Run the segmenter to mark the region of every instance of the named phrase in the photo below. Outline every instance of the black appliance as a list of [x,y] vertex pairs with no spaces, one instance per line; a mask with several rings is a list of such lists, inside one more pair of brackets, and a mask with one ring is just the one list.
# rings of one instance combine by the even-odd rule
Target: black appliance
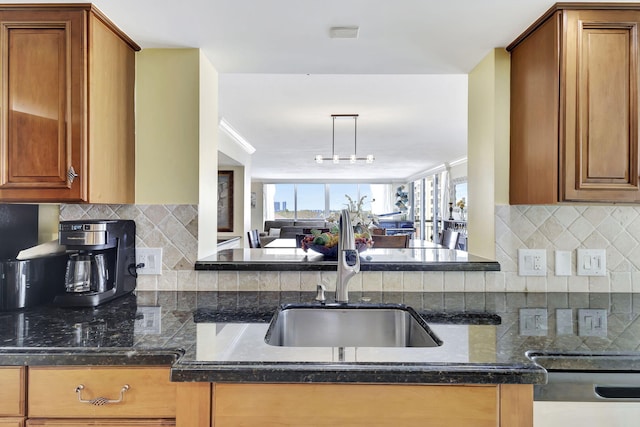
[[94,307],[132,292],[136,288],[135,222],[131,220],[76,220],[74,221],[61,221],[59,225],[59,244],[66,246],[67,252],[64,278],[65,290],[54,298],[53,303],[60,306],[81,307]]

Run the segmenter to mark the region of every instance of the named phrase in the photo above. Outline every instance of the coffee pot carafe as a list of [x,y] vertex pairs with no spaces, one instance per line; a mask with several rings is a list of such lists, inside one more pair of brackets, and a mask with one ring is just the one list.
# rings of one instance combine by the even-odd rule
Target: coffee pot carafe
[[94,254],[88,253],[86,254],[79,253],[70,255],[67,265],[65,277],[65,288],[67,293],[80,293],[93,291],[96,292],[103,292],[107,290],[108,272],[106,265],[104,254]]

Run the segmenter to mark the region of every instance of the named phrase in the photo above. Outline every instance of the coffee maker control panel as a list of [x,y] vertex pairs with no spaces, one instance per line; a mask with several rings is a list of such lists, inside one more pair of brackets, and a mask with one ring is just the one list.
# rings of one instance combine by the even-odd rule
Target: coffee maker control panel
[[70,231],[107,231],[107,223],[82,223],[64,222],[59,224],[59,231],[65,232]]
[[59,243],[66,246],[79,247],[102,245],[106,245],[108,243],[107,228],[107,223],[90,223],[68,222],[59,224]]

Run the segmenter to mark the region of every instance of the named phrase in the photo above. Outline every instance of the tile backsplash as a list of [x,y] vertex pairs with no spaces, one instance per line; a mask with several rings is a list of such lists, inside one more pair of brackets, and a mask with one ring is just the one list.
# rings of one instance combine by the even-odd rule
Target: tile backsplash
[[[640,292],[640,206],[516,206],[496,205],[496,258],[501,266],[501,272],[363,272],[350,281],[350,289],[356,291],[441,291],[494,292],[513,291],[546,292]],[[335,286],[335,272],[271,272],[195,271],[193,267],[197,257],[198,205],[61,205],[60,220],[92,218],[111,218],[132,219],[136,221],[138,247],[163,247],[163,275],[138,277],[138,288],[142,290],[292,290],[313,291],[318,283],[325,282],[330,290]],[[576,252],[578,248],[605,249],[607,254],[607,275],[600,277],[576,276]],[[517,273],[517,252],[520,248],[543,249],[547,250],[547,275],[538,277],[520,277]],[[572,251],[572,276],[555,276],[554,249]]]

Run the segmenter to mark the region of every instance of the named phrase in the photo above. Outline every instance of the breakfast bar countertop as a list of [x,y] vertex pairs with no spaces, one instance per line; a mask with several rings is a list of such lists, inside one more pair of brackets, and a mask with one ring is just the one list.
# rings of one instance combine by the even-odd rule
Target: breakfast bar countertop
[[[419,246],[391,249],[373,248],[360,252],[361,271],[500,271],[499,262],[470,254],[464,251],[430,247]],[[289,247],[266,247],[255,249],[241,248],[220,250],[215,254],[197,261],[195,265],[195,270],[277,271],[336,271],[336,260],[328,260],[321,254],[312,250],[305,251],[301,248]]]
[[[547,372],[525,356],[527,351],[591,354],[626,354],[621,363],[640,354],[640,294],[502,293],[382,293],[354,292],[349,295],[352,302],[405,304],[417,310],[444,344],[434,348],[299,348],[270,346],[263,342],[269,320],[280,305],[290,303],[312,303],[314,294],[306,292],[207,292],[139,291],[96,308],[58,308],[49,306],[13,312],[0,312],[0,365],[137,365],[163,364],[172,366],[172,381],[237,382],[337,382],[418,383],[545,383]],[[577,319],[593,313],[596,309],[609,320],[597,329],[587,329]],[[574,324],[556,325],[557,310],[562,310],[564,320],[571,311]]]

